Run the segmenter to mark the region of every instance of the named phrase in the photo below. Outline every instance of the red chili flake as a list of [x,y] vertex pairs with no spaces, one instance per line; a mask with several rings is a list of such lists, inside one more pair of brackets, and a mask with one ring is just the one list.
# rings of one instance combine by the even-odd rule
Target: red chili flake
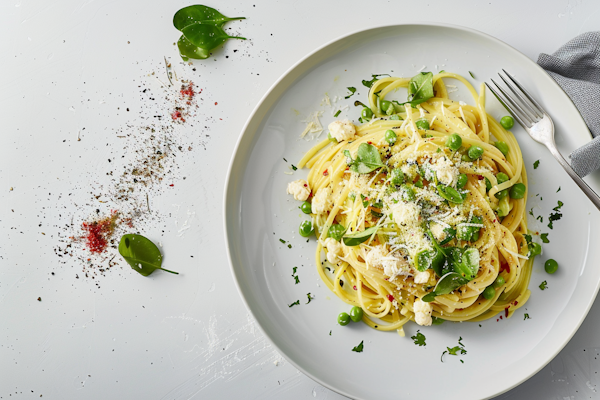
[[477,176],[478,180],[483,180],[484,178],[484,176],[480,175]]
[[215,102],[215,105],[218,105],[218,102]]
[[186,85],[184,83],[181,87],[180,94],[181,92],[182,97],[188,97],[191,101],[195,95],[196,94],[193,88],[193,84],[194,83],[190,82]]
[[357,290],[357,288],[355,284],[353,287],[354,290]]
[[329,174],[327,170],[326,169],[323,173],[324,176],[328,176]]
[[512,304],[515,306],[519,305],[518,304],[518,301],[516,301]]
[[92,223],[84,222],[82,224],[82,229],[86,232],[85,241],[88,248],[92,253],[102,253],[106,248],[108,244],[108,239],[110,239],[116,225],[116,221],[118,217],[118,212],[113,210],[110,216],[98,221],[90,222]]
[[387,297],[390,302],[393,302],[394,300],[394,296],[390,294],[388,294]]
[[510,273],[510,267],[508,263],[501,263],[501,266],[500,271],[507,271],[507,273]]
[[369,144],[372,144],[372,142],[370,141],[366,142]]
[[504,318],[501,316],[498,318],[502,320]]
[[505,317],[508,318],[509,310],[510,306],[506,308],[505,309]]
[[176,121],[179,120],[181,120],[182,122],[186,122],[185,121],[181,112],[177,110],[175,110],[175,111],[171,113],[172,119]]
[[171,184],[168,186],[173,187],[174,187],[174,184]]

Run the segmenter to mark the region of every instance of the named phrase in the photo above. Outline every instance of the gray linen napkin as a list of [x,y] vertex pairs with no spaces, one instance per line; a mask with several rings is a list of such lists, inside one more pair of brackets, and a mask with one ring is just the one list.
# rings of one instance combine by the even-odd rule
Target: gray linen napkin
[[551,55],[543,53],[539,55],[538,64],[550,74],[552,78],[556,81],[572,100],[581,114],[592,134],[594,139],[570,154],[571,166],[582,178],[600,167],[600,31],[583,33],[564,45]]

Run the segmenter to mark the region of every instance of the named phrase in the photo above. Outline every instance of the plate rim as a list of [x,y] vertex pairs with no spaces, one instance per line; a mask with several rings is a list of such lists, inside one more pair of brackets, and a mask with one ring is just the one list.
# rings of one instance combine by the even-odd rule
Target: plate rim
[[[331,39],[308,53],[297,61],[282,73],[279,77],[268,89],[256,104],[246,120],[242,128],[230,158],[223,192],[223,221],[225,244],[230,271],[233,277],[236,288],[247,310],[256,321],[260,330],[279,353],[285,357],[287,361],[309,378],[327,388],[346,397],[360,399],[340,388],[337,388],[311,373],[297,363],[283,351],[265,330],[260,323],[244,294],[233,263],[232,250],[230,244],[233,234],[228,228],[231,223],[228,211],[228,204],[235,188],[233,186],[233,172],[234,164],[244,138],[249,135],[248,130],[256,115],[280,84],[302,64],[321,51],[352,36],[382,29],[414,26],[419,27],[430,27],[450,29],[467,33],[492,42],[505,48],[521,58],[520,61],[538,70],[549,84],[559,88],[567,100],[572,104],[590,139],[592,136],[580,112],[571,99],[555,80],[538,64],[523,53],[500,39],[479,30],[455,24],[424,21],[417,22],[375,25],[354,30]],[[496,397],[513,389],[528,380],[540,371],[558,355],[570,341],[577,332],[586,318],[597,297],[600,287],[600,280],[599,280],[582,316],[573,327],[565,341],[559,346],[535,369],[531,373],[491,396]],[[256,135],[254,131],[252,138]]]

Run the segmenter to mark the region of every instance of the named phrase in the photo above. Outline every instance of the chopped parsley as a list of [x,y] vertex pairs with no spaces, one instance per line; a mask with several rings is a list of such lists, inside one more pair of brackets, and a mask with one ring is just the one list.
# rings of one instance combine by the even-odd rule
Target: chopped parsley
[[560,209],[564,204],[563,202],[559,200],[558,203],[557,207],[554,207],[553,210],[555,211],[559,211]]
[[543,290],[547,289],[547,281],[544,280],[539,286],[540,289]]
[[304,304],[309,304],[314,297],[310,294],[312,293],[307,293],[308,301],[307,303]]
[[529,212],[530,215],[533,216],[534,216],[533,209],[533,207],[532,207]]
[[[447,354],[456,356],[457,355],[463,355],[467,354],[467,352],[462,341],[462,337],[459,337],[458,344],[458,345],[451,348],[447,346],[447,350],[444,351],[441,356],[441,360],[443,363],[443,357],[447,352]],[[465,361],[461,360],[459,360],[463,363]]]
[[562,218],[562,213],[558,213],[558,212],[556,213],[551,213],[548,219],[549,219],[549,222],[548,227],[551,229],[553,229],[553,222]]
[[550,243],[550,242],[548,238],[548,233],[542,233],[540,236],[541,239],[543,243]]
[[300,305],[300,301],[298,300],[294,302],[287,306],[291,308],[292,307],[296,305]]
[[340,115],[341,111],[342,110],[338,110],[334,115],[334,117],[338,117]]
[[297,167],[295,165],[291,164],[292,169],[295,171],[297,170]]
[[524,320],[531,319],[528,313],[524,313]]
[[414,341],[415,346],[416,345],[421,346],[425,346],[426,344],[425,339],[426,341],[426,337],[418,330],[416,334],[410,338]]
[[347,87],[347,88],[351,93],[346,96],[345,95],[345,99],[348,99],[355,94],[356,90],[356,88],[354,87]]
[[540,163],[539,159],[538,161],[537,159],[533,164],[534,169],[537,169]]
[[470,71],[468,71],[470,75],[474,80],[475,78],[474,74]]
[[543,218],[540,214],[540,216],[536,217],[536,220],[539,220],[542,224],[543,222]]
[[357,352],[363,352],[363,341],[361,341],[359,345],[355,346],[352,350],[352,351]]
[[291,276],[295,278],[295,284],[301,283],[300,282],[299,277],[298,277],[296,273],[297,273],[297,267],[293,267],[293,272]]
[[279,241],[284,244],[286,243],[286,241],[280,238]]
[[331,336],[332,332],[330,329],[329,336]]
[[560,185],[558,189],[556,192],[557,194],[561,189]]
[[287,247],[291,249],[292,247],[291,243],[290,245],[289,243]]
[[374,83],[378,80],[380,76],[391,76],[388,74],[372,74],[372,79],[368,81],[366,80],[362,80],[362,84],[367,87],[370,88],[371,88]]

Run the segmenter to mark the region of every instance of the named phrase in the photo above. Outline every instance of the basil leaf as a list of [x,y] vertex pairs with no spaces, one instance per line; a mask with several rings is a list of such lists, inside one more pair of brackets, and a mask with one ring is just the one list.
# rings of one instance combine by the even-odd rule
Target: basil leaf
[[433,87],[433,74],[430,72],[422,72],[411,78],[408,87],[408,101],[413,107],[433,97],[434,96]]
[[[358,148],[357,157],[350,165],[352,171],[358,173],[362,174],[369,173],[373,171],[378,168],[384,167],[378,149],[374,146],[370,144],[365,143],[361,143]],[[344,152],[344,156],[348,157],[349,151],[348,153]]]
[[151,241],[143,236],[135,234],[127,234],[122,237],[118,247],[118,251],[134,270],[144,276],[148,276],[157,269],[160,269],[171,273],[178,274],[177,272],[171,271],[161,268],[162,260],[162,256],[157,246]]
[[231,38],[245,40],[247,38],[230,36],[222,29],[218,26],[207,24],[194,23],[183,28],[182,31],[183,35],[194,45],[203,49],[208,52],[216,48],[221,45],[227,40]]
[[479,251],[475,248],[468,248],[462,251],[458,262],[454,261],[452,266],[455,272],[461,275],[465,279],[469,281],[473,280],[476,276],[479,269],[479,265],[480,259]]
[[379,226],[375,226],[364,230],[364,231],[357,232],[347,235],[345,235],[342,239],[345,245],[350,246],[356,246],[368,240],[372,235],[378,231]]
[[464,202],[464,199],[458,191],[453,188],[449,186],[445,186],[441,184],[439,184],[436,186],[438,194],[445,199],[453,203],[460,204]]
[[192,5],[181,9],[176,12],[173,18],[173,24],[176,29],[180,31],[191,24],[196,23],[210,24],[221,27],[228,21],[245,19],[245,17],[236,17],[230,18],[225,16],[215,9],[204,5]]
[[347,229],[342,225],[340,224],[334,224],[329,227],[327,237],[330,237],[334,239],[339,242],[345,233]]
[[445,257],[443,252],[436,248],[433,250],[424,250],[418,253],[417,254],[415,260],[415,267],[418,271],[422,272],[432,267],[436,273],[440,271],[445,261]]

